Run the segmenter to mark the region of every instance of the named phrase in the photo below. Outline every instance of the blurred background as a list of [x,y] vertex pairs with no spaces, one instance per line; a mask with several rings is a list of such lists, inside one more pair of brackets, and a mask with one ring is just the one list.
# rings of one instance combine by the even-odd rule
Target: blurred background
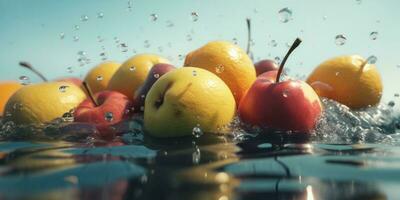
[[27,76],[32,83],[40,80],[30,72],[18,67],[18,61],[29,61],[51,79],[59,77],[72,76],[83,77],[90,68],[104,60],[112,60],[121,62],[137,53],[155,53],[168,57],[177,67],[182,65],[186,54],[211,40],[229,40],[245,48],[247,43],[246,17],[252,20],[253,41],[252,45],[255,61],[266,58],[280,60],[296,37],[303,39],[303,43],[288,61],[289,76],[307,76],[317,65],[326,59],[343,54],[359,54],[366,58],[370,56],[376,56],[378,67],[384,82],[384,98],[386,102],[394,99],[395,94],[400,92],[398,77],[400,77],[400,41],[399,14],[400,0],[309,0],[305,1],[281,0],[174,0],[167,1],[159,0],[37,0],[33,1],[23,0],[0,0],[0,80],[17,80],[22,76]]

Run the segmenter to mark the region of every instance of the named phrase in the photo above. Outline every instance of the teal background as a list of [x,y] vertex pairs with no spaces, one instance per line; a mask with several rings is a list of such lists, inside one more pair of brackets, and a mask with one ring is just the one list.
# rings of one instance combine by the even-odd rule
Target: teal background
[[[145,52],[156,53],[170,58],[175,65],[180,66],[184,63],[179,57],[211,40],[232,40],[236,37],[241,47],[246,48],[246,28],[245,19],[250,16],[253,26],[253,39],[255,44],[252,48],[256,59],[282,57],[287,51],[286,43],[292,43],[296,37],[303,38],[303,43],[288,61],[287,66],[290,70],[290,75],[308,75],[316,65],[331,57],[346,54],[359,54],[365,57],[374,55],[378,57],[377,65],[382,75],[384,83],[384,97],[386,101],[393,99],[394,93],[400,92],[398,78],[400,74],[399,60],[400,50],[399,34],[400,0],[362,0],[360,4],[355,0],[278,0],[223,0],[133,0],[131,12],[128,8],[128,0],[0,0],[0,80],[17,80],[20,75],[27,75],[35,82],[40,81],[32,73],[18,67],[18,61],[23,60],[29,61],[50,78],[66,76],[83,76],[91,67],[102,61],[100,55],[103,45],[109,59],[121,62],[135,54]],[[288,6],[293,12],[293,19],[287,23],[280,23],[278,11]],[[78,51],[85,51],[92,62],[82,67],[78,63]],[[337,34],[346,34],[347,42],[342,46],[336,46],[334,39]],[[128,45],[128,52],[123,52],[116,45],[114,36]],[[368,36],[373,31],[379,31],[378,39],[373,41]],[[192,21],[191,12],[197,12],[199,16],[198,21]],[[273,39],[278,42],[278,47],[272,47],[267,44]],[[153,12],[159,16],[156,21],[151,21],[150,16]],[[81,15],[87,15],[90,19],[85,22],[81,21]],[[97,12],[104,12],[104,18],[97,19]],[[146,48],[144,44],[145,39],[149,41],[150,47]],[[60,39],[60,32],[65,32],[65,39]],[[73,73],[67,73],[67,67],[72,67]],[[98,42],[97,36],[104,38],[104,42]],[[174,25],[168,28],[167,21],[171,21]],[[80,38],[78,42],[73,41],[74,35]],[[80,25],[80,30],[74,30],[74,25]],[[193,40],[188,41],[188,34]],[[158,51],[161,46],[162,52]]]

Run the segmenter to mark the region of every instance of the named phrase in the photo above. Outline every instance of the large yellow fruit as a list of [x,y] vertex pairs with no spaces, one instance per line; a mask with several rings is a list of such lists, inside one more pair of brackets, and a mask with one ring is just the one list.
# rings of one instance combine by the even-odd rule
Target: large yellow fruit
[[113,62],[105,62],[96,66],[89,71],[84,80],[89,86],[93,93],[95,93],[106,90],[108,86],[109,82],[111,78],[115,73],[121,65],[121,64]]
[[369,64],[361,56],[355,55],[348,56],[342,56],[330,59],[319,65],[311,74],[308,78],[307,81],[315,90],[320,96],[332,99],[354,109],[364,108],[369,106],[373,106],[379,103],[382,95],[383,88],[381,78],[374,64]]
[[185,60],[185,66],[190,66],[202,68],[212,72],[218,76],[228,85],[234,96],[237,104],[239,104],[240,100],[256,79],[256,75],[255,68],[247,53],[237,46],[229,42],[221,41],[208,42],[205,46],[204,46],[188,54]]
[[145,102],[144,121],[145,130],[151,135],[157,137],[174,137],[188,135],[192,134],[193,128],[196,126],[206,133],[210,133],[221,132],[232,120],[235,114],[236,108],[234,97],[226,84],[216,75],[204,69],[191,67],[185,67],[170,72],[162,76],[152,87],[147,95]]
[[6,104],[9,99],[16,91],[22,87],[23,86],[19,83],[14,81],[7,81],[3,82],[0,82],[0,116],[3,116],[3,112]]
[[65,113],[76,107],[86,98],[86,94],[79,87],[74,84],[65,82],[45,82],[26,86],[18,90],[9,100],[6,105],[5,111],[6,121],[12,121],[18,124],[47,123],[61,116]]
[[134,98],[134,94],[137,89],[144,83],[150,70],[155,64],[160,63],[165,63],[169,64],[170,62],[168,60],[157,55],[149,54],[140,54],[135,56],[134,56],[123,63],[111,79],[109,83],[108,89],[111,90],[117,91],[123,94],[132,99]]

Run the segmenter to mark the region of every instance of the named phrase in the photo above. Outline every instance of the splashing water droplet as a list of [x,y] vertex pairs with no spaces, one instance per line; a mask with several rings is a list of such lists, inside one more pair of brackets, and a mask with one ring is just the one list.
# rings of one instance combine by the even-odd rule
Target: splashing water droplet
[[335,76],[339,76],[340,74],[340,72],[336,72],[335,75]]
[[178,58],[180,60],[182,60],[186,57],[184,55],[180,54],[179,53]]
[[104,115],[106,121],[110,122],[114,120],[114,117],[112,112],[106,112]]
[[282,94],[283,97],[287,98],[289,96],[289,92],[286,90],[284,90]]
[[20,76],[19,79],[22,85],[28,85],[32,82],[30,82],[30,78],[26,76]]
[[192,160],[193,164],[197,164],[199,163],[201,158],[201,154],[200,150],[196,145],[195,150],[192,154]]
[[97,14],[97,18],[101,19],[104,18],[104,13],[102,12],[98,12]]
[[81,21],[85,22],[89,20],[89,17],[86,15],[82,15],[81,17]]
[[145,48],[149,48],[151,46],[149,40],[145,40],[144,42],[144,46]]
[[63,32],[61,32],[59,36],[61,40],[65,38],[65,33]]
[[395,106],[395,102],[394,101],[390,101],[388,104],[388,106],[393,107]]
[[154,13],[150,15],[150,20],[153,21],[157,21],[158,17],[158,15]]
[[233,38],[232,40],[234,44],[238,44],[238,42],[237,38]]
[[269,42],[269,46],[274,47],[275,47],[279,44],[275,41],[277,40],[272,40]]
[[394,96],[395,97],[400,97],[400,94],[399,93],[395,93]]
[[356,2],[359,6],[362,2],[362,0],[356,0]]
[[174,25],[174,23],[172,21],[168,20],[166,21],[167,27],[173,27]]
[[159,52],[163,52],[163,47],[161,46],[159,46],[158,49]]
[[153,77],[157,79],[161,76],[157,73],[152,76],[155,76]]
[[128,69],[133,72],[134,71],[136,70],[136,67],[134,66],[132,66]]
[[327,16],[323,16],[323,19],[324,21],[327,20]]
[[340,34],[336,36],[335,39],[335,43],[337,46],[341,46],[345,44],[347,39],[346,36],[342,35],[344,34]]
[[68,86],[63,85],[59,87],[59,91],[63,93],[65,93],[67,89],[69,86]]
[[192,12],[191,15],[192,21],[196,22],[197,20],[198,22],[199,16],[197,12],[196,12]]
[[373,55],[372,55],[368,57],[367,60],[368,64],[375,64],[377,61],[377,57]]
[[224,70],[224,66],[222,65],[218,65],[216,68],[216,72],[218,73],[222,73]]
[[197,71],[195,70],[193,70],[192,73],[193,76],[197,76]]
[[280,57],[278,56],[277,55],[274,59],[277,64],[279,65],[281,61]]
[[73,73],[73,71],[72,67],[68,67],[67,70],[68,73]]
[[96,77],[97,82],[98,81],[102,81],[103,80],[103,76],[100,75]]
[[74,30],[79,30],[80,28],[80,26],[79,25],[75,25],[74,28]]
[[78,36],[74,36],[73,39],[74,42],[78,42],[79,41],[79,37]]
[[203,131],[201,129],[199,124],[198,124],[193,128],[192,133],[192,135],[197,138],[201,137],[203,135]]
[[286,23],[290,21],[292,18],[292,11],[288,8],[287,7],[282,9],[278,12],[280,20],[282,23]]
[[192,41],[192,37],[189,33],[186,37],[187,42],[188,41]]
[[84,51],[78,51],[77,54],[81,56],[86,56],[86,52]]
[[376,31],[374,31],[370,33],[370,39],[372,40],[376,40],[378,36],[378,32]]

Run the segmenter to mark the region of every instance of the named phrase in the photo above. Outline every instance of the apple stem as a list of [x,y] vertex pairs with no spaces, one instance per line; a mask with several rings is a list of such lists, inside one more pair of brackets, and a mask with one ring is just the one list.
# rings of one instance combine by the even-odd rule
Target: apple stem
[[250,53],[251,39],[251,22],[250,18],[246,18],[247,27],[248,35],[247,48],[246,53],[248,54]]
[[89,96],[92,102],[96,107],[100,105],[99,104],[94,97],[93,93],[87,83],[85,81],[82,83],[84,87],[88,93]]
[[33,67],[30,63],[24,61],[20,61],[22,62],[19,62],[19,65],[23,67],[28,69],[40,77],[44,82],[48,82],[47,78],[41,73]]
[[284,66],[287,60],[290,55],[300,44],[302,42],[300,38],[296,38],[296,39],[292,45],[291,46],[281,63],[280,65],[276,79],[276,83],[278,83],[280,79]]
[[363,71],[363,69],[368,62],[369,62],[368,59],[364,61],[361,66],[360,70]]

